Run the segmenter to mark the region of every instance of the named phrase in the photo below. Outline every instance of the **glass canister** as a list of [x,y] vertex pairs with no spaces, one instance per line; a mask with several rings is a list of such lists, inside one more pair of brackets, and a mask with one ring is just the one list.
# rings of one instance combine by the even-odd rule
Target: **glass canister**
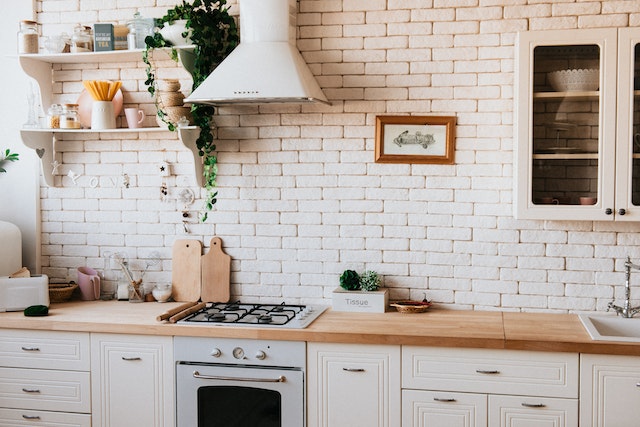
[[20,22],[20,27],[18,33],[18,54],[31,54],[38,53],[39,49],[39,40],[38,27],[36,22],[31,20],[24,20]]
[[152,18],[143,18],[139,12],[136,12],[133,19],[127,22],[127,25],[129,29],[128,42],[128,49],[145,49],[145,37],[154,35],[155,20]]
[[87,27],[79,24],[74,27],[74,32],[71,39],[71,53],[89,52],[93,52],[93,39],[90,27]]
[[59,119],[60,128],[67,129],[78,129],[81,127],[79,118],[78,113],[78,104],[63,104]]
[[52,104],[48,110],[47,119],[48,127],[54,129],[60,128],[60,116],[62,112],[62,106],[58,104]]

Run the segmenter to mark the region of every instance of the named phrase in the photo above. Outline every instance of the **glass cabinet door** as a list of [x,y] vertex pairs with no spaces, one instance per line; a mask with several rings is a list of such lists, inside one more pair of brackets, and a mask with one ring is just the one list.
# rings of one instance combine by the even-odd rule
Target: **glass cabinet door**
[[516,165],[517,175],[515,204],[517,217],[536,219],[606,219],[606,208],[613,206],[613,181],[616,143],[615,139],[616,45],[616,29],[599,30],[570,30],[520,33],[519,41],[517,116]]

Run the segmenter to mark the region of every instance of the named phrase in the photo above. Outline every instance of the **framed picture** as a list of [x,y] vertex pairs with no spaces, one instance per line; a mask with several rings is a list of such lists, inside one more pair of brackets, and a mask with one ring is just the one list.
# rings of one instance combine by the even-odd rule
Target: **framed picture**
[[451,116],[376,116],[375,163],[413,163],[436,164],[453,164],[455,149],[455,117]]

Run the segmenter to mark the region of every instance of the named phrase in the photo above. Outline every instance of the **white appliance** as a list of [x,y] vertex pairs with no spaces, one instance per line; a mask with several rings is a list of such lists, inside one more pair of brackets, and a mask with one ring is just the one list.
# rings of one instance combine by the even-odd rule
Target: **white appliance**
[[329,103],[296,46],[296,30],[297,0],[239,0],[240,16],[240,32],[241,42],[231,53],[193,93],[185,99],[185,102],[216,105],[270,103],[305,103],[316,102]]
[[30,306],[35,305],[43,305],[48,307],[50,302],[49,298],[48,283],[49,281],[47,275],[33,275],[35,276],[20,278],[11,278],[7,276],[0,277],[0,312],[13,311],[21,311]]
[[0,221],[0,243],[0,276],[7,276],[19,270],[22,266],[22,246],[21,233],[18,227],[10,222]]

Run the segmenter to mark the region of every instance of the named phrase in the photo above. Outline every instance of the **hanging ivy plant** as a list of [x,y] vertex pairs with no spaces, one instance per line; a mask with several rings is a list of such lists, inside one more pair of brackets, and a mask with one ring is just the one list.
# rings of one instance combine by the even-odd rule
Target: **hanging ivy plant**
[[[195,0],[191,3],[184,0],[169,11],[156,22],[159,28],[182,19],[186,20],[186,27],[194,46],[194,64],[190,71],[193,79],[192,91],[198,87],[216,67],[239,43],[237,25],[225,6],[227,0]],[[217,200],[216,182],[217,174],[217,160],[213,131],[214,127],[213,118],[215,110],[213,106],[201,104],[192,104],[191,111],[193,122],[201,129],[196,144],[203,162],[203,174],[206,197],[204,204],[204,212],[201,219],[204,223]],[[175,125],[167,122],[166,115],[155,96],[157,88],[155,71],[151,61],[154,48],[171,48],[171,59],[178,61],[178,53],[158,31],[153,36],[148,36],[145,41],[146,47],[143,53],[143,60],[146,65],[147,80],[145,82],[149,92],[156,100],[158,115],[168,126],[170,130],[175,130]],[[182,33],[186,37],[188,33]]]

